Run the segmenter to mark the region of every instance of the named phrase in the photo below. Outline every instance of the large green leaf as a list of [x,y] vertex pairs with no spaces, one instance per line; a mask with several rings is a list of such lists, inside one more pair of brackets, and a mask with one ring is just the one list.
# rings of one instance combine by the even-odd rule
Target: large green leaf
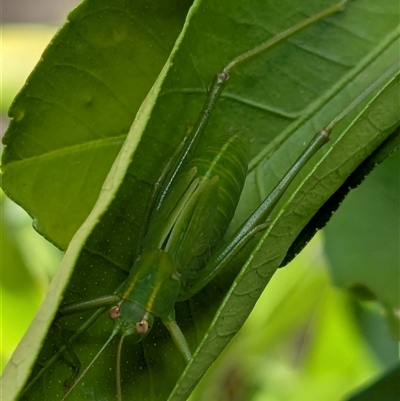
[[[103,186],[98,202],[71,242],[61,267],[51,286],[44,305],[6,370],[3,385],[6,396],[13,399],[31,370],[66,285],[70,281],[64,300],[68,302],[111,293],[126,276],[135,254],[137,235],[151,186],[158,177],[163,166],[200,110],[212,75],[235,56],[332,3],[327,1],[288,2],[275,7],[274,2],[254,1],[244,4],[240,1],[221,2],[205,1],[195,3],[172,55],[138,113],[129,135]],[[274,50],[259,57],[232,74],[231,82],[216,109],[203,140],[221,132],[239,129],[253,138],[251,171],[233,226],[237,225],[272,187],[295,158],[316,129],[320,129],[362,91],[390,68],[397,60],[398,6],[389,2],[379,6],[369,0],[350,2],[344,13],[333,16],[297,35]],[[232,266],[194,298],[177,306],[177,318],[193,350],[200,344],[193,362],[186,369],[170,399],[185,399],[204,372],[239,328],[301,228],[351,173],[399,125],[397,111],[392,107],[399,81],[393,81],[365,110],[372,115],[383,107],[384,113],[365,129],[365,114],[358,118],[349,135],[336,133],[320,163],[321,153],[288,192],[285,206],[256,247],[246,263],[238,258]],[[123,390],[125,398],[162,400],[168,397],[185,367],[163,325],[157,323],[147,340],[137,346],[126,340],[123,365]],[[96,362],[81,384],[76,387],[68,399],[115,399],[114,369],[116,344],[113,343]],[[71,372],[61,357],[27,392],[25,399],[60,399],[63,393],[62,382]],[[73,345],[85,367],[110,333],[111,322],[104,315]],[[39,357],[34,374],[47,362],[59,346],[59,335],[50,332]],[[66,334],[77,328],[91,313],[60,322]],[[224,301],[223,297],[243,262],[244,268]],[[319,163],[305,182],[301,180]]]
[[53,39],[24,87],[13,102],[9,112],[11,122],[3,141],[5,148],[2,161],[2,187],[9,197],[22,206],[34,219],[34,226],[42,235],[62,249],[66,249],[71,238],[90,212],[98,196],[103,182],[123,143],[138,109],[167,59],[185,18],[191,0],[149,1],[132,2],[127,0],[101,1],[87,0],[71,13],[66,24]]

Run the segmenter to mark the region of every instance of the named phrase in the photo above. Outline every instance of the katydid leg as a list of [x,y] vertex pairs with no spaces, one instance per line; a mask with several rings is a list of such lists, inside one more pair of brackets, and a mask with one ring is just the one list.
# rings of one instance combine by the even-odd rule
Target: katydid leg
[[[56,319],[57,320],[69,314],[73,314],[92,309],[97,309],[103,311],[109,306],[116,304],[120,300],[120,296],[112,295],[110,296],[101,297],[89,301],[72,303],[64,306],[59,309]],[[67,338],[64,334],[60,324],[54,324],[54,326],[57,330],[63,343],[63,350],[69,354],[72,361],[70,364],[73,371],[70,377],[64,381],[64,386],[67,390],[73,386],[79,374],[81,366],[81,363],[73,348],[71,339]]]
[[173,340],[175,344],[179,350],[184,359],[186,363],[189,363],[192,358],[192,355],[186,339],[177,323],[175,319],[174,312],[161,320],[170,333]]
[[307,27],[331,15],[343,10],[348,0],[342,0],[342,1],[320,12],[284,31],[258,46],[249,51],[242,54],[234,59],[223,68],[219,73],[214,76],[204,104],[199,116],[187,140],[185,145],[180,152],[179,158],[176,164],[172,174],[170,174],[164,186],[158,203],[161,204],[171,185],[174,179],[181,168],[186,162],[190,154],[195,149],[201,135],[208,123],[211,113],[214,109],[217,101],[221,95],[226,84],[230,76],[230,71],[240,64],[248,61],[252,58],[270,49]]
[[112,306],[120,301],[121,297],[117,295],[112,295],[108,296],[105,296],[93,299],[88,301],[84,301],[76,302],[64,305],[59,309],[57,319],[63,316],[80,312],[92,309],[95,309],[103,307]]
[[74,383],[79,374],[81,367],[81,363],[73,348],[71,343],[68,338],[64,335],[63,331],[58,324],[53,324],[54,328],[60,336],[65,347],[66,351],[69,355],[71,359],[70,365],[72,369],[72,375],[64,381],[64,387],[68,390]]
[[[21,396],[29,391],[39,379],[43,377],[45,374],[52,366],[67,350],[67,346],[64,344],[46,363],[36,375],[32,379],[23,390]],[[89,317],[85,323],[81,325],[78,329],[68,340],[71,345],[75,340],[76,340],[93,325],[94,322],[103,314],[107,307],[104,307],[97,310]]]

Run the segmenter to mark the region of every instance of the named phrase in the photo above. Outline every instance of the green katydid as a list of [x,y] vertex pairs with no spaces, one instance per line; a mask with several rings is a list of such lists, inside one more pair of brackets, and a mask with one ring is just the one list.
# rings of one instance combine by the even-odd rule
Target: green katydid
[[[160,318],[169,331],[176,345],[187,363],[191,358],[191,351],[174,317],[174,306],[177,301],[189,298],[200,290],[216,276],[237,253],[260,231],[266,228],[265,221],[295,176],[329,138],[328,129],[317,134],[296,162],[272,192],[225,245],[220,243],[234,213],[246,177],[249,142],[239,134],[217,138],[211,145],[196,152],[199,139],[206,128],[209,117],[229,77],[229,72],[240,63],[246,61],[317,21],[343,8],[343,2],[317,14],[233,60],[215,77],[198,120],[165,169],[153,190],[143,232],[140,255],[136,260],[127,279],[114,294],[89,301],[61,306],[60,316],[89,309],[111,307],[110,316],[115,322],[113,332],[98,354],[105,348],[118,333],[122,333],[118,352],[117,373],[117,392],[118,400],[122,399],[121,379],[119,369],[122,342],[125,336],[136,337],[138,342],[149,333],[155,318]],[[65,399],[96,359],[97,354],[67,393]]]

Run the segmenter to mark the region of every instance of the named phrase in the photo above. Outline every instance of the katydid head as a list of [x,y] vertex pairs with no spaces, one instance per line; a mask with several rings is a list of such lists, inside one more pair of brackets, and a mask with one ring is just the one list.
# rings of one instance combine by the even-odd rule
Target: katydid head
[[112,320],[114,320],[114,332],[120,332],[125,336],[129,335],[129,336],[133,335],[137,342],[141,341],[149,332],[154,323],[154,315],[145,310],[142,306],[135,302],[128,300],[124,300],[119,304],[111,308],[109,313]]
[[128,300],[124,300],[117,305],[112,307],[109,312],[110,317],[114,322],[113,334],[121,333],[121,338],[118,346],[116,366],[117,397],[118,401],[122,400],[121,379],[121,356],[123,340],[127,336],[133,336],[136,343],[139,342],[149,333],[154,321],[154,315],[146,311],[141,305],[136,302]]
[[121,371],[120,367],[121,363],[121,351],[124,338],[129,335],[129,336],[133,335],[137,343],[140,341],[149,333],[154,321],[154,315],[148,312],[136,302],[124,300],[117,305],[112,307],[109,313],[111,318],[115,323],[114,328],[111,335],[95,356],[69,389],[62,399],[61,401],[64,401],[88,371],[103,351],[117,334],[120,333],[121,337],[118,345],[116,369],[117,393],[117,399],[122,401],[121,380]]

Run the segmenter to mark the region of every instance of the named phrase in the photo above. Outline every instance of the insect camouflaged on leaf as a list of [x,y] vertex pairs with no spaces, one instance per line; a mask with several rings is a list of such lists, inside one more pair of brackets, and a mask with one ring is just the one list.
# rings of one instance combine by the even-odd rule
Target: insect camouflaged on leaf
[[[157,183],[149,201],[150,206],[141,243],[140,254],[135,261],[127,279],[114,294],[87,301],[64,305],[60,308],[58,318],[73,313],[96,308],[100,309],[93,315],[93,321],[110,305],[110,316],[114,321],[114,328],[110,337],[79,377],[69,388],[63,399],[67,398],[100,354],[117,334],[121,334],[117,359],[117,399],[122,400],[121,375],[120,371],[122,342],[127,335],[138,342],[148,335],[156,318],[160,318],[170,334],[186,363],[190,362],[192,354],[184,336],[175,319],[175,303],[193,296],[214,278],[239,251],[260,231],[266,228],[265,221],[295,176],[328,139],[330,133],[324,130],[317,134],[299,158],[271,193],[225,244],[221,242],[235,211],[246,178],[250,143],[247,137],[239,134],[220,136],[204,147],[198,148],[199,139],[206,128],[211,113],[229,77],[230,70],[274,46],[300,30],[342,9],[343,2],[314,15],[268,41],[234,59],[214,78],[199,118],[188,136],[178,149]],[[85,329],[92,321],[81,326]],[[68,340],[68,350],[73,353]]]

